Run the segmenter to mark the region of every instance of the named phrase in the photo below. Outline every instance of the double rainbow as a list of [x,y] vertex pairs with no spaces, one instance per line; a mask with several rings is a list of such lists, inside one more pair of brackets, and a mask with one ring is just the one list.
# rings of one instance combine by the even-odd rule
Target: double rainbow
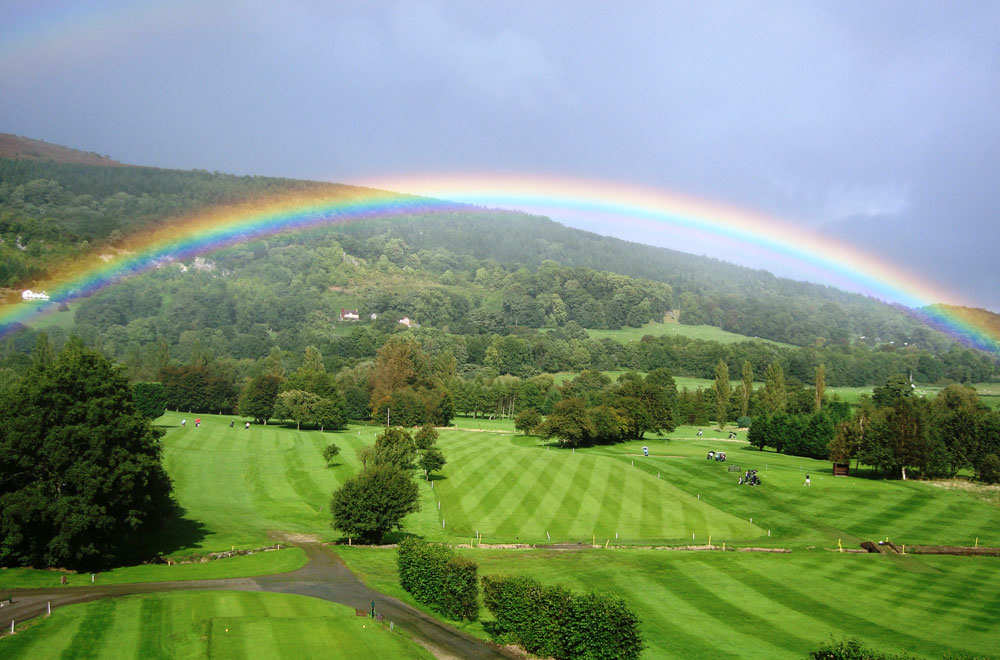
[[[329,224],[345,223],[372,218],[386,218],[459,212],[471,205],[517,209],[558,218],[568,215],[587,218],[591,228],[600,233],[613,233],[624,226],[661,235],[667,232],[693,232],[720,238],[806,265],[826,283],[844,284],[875,297],[919,309],[935,303],[966,304],[962,298],[892,263],[797,226],[755,212],[684,196],[597,181],[493,176],[484,177],[456,176],[405,178],[363,182],[373,188],[346,188],[335,193],[288,195],[262,202],[216,207],[129,237],[115,254],[96,255],[58,267],[50,278],[33,286],[50,292],[49,303],[18,303],[0,307],[0,334],[27,322],[61,302],[80,297],[171,260],[181,260],[263,236]],[[1000,334],[946,309],[922,310],[936,326],[988,349],[1000,346]],[[409,190],[413,195],[388,192],[373,187]]]

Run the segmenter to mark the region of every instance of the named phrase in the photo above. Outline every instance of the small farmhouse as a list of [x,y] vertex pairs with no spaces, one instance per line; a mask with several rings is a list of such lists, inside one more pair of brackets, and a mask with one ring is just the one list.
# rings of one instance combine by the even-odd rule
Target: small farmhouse
[[340,312],[340,321],[356,321],[360,318],[358,310],[349,310],[342,308]]
[[22,292],[22,299],[26,301],[48,301],[51,297],[46,293],[41,291],[37,292],[34,292],[29,289]]

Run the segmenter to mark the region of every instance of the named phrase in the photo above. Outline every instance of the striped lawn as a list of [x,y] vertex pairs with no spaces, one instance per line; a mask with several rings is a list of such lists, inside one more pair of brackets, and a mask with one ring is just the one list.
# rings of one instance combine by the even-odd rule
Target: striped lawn
[[356,617],[352,608],[302,596],[253,592],[179,592],[108,599],[56,609],[49,617],[14,636],[0,640],[0,656],[7,658],[133,658],[145,660],[156,658],[357,658],[431,658],[429,654],[400,634],[392,633],[366,618]]
[[[641,450],[638,442],[593,450],[623,462],[636,460],[636,468],[651,474],[657,473],[685,492],[701,495],[702,501],[772,531],[771,544],[820,544],[834,547],[838,540],[855,548],[860,540],[889,538],[897,543],[975,545],[1000,545],[1000,509],[965,491],[945,490],[928,483],[851,477],[833,477],[830,462],[757,451],[745,444],[697,439],[691,428],[681,429],[669,440],[646,440],[652,454],[647,460],[633,457]],[[757,469],[765,485],[756,489],[736,485],[738,474],[727,472],[727,466],[734,464]],[[727,451],[728,463],[704,460],[709,448]],[[811,477],[811,487],[803,486],[806,473]]]
[[[780,555],[636,550],[586,550],[578,552],[467,550],[461,552],[478,563],[480,574],[529,575],[545,583],[562,584],[576,590],[610,593],[621,596],[639,615],[648,658],[683,657],[800,658],[831,638],[857,637],[875,648],[939,658],[949,653],[991,654],[997,651],[995,622],[1000,613],[1000,596],[994,586],[1000,581],[1000,561],[955,557],[889,557],[832,553],[819,550]],[[407,600],[396,581],[394,552],[338,548],[340,555],[374,587]],[[480,624],[468,627],[470,633],[486,636]]]
[[441,504],[439,513],[449,537],[468,538],[480,533],[484,542],[507,541],[546,542],[614,542],[618,542],[690,541],[692,533],[703,542],[710,533],[719,538],[747,540],[766,533],[763,529],[704,502],[665,480],[612,456],[591,450],[571,451],[539,445],[531,438],[458,431],[443,433],[439,442],[449,462],[439,480],[434,481],[434,495]]
[[[270,542],[269,531],[306,533],[329,539],[337,537],[330,526],[329,502],[333,491],[360,468],[356,455],[357,448],[373,442],[374,429],[358,428],[342,432],[299,431],[274,425],[229,428],[230,417],[202,415],[202,426],[195,430],[192,415],[184,415],[189,421],[185,428],[179,426],[181,415],[169,414],[158,421],[170,427],[163,441],[166,468],[174,482],[175,494],[187,517],[203,526],[204,538],[181,552],[200,549],[214,550],[255,546]],[[321,451],[332,441],[342,449],[337,466],[327,469]]]
[[[941,489],[927,483],[832,477],[829,462],[756,451],[742,442],[725,442],[726,433],[709,429],[698,439],[695,427],[681,427],[669,437],[573,451],[547,446],[534,437],[463,429],[441,431],[439,444],[449,462],[433,485],[420,479],[421,511],[404,520],[404,530],[433,540],[468,541],[479,532],[484,542],[615,542],[636,544],[692,542],[752,543],[803,547],[808,545],[856,547],[861,540],[889,538],[899,543],[922,544],[1000,545],[1000,509],[965,491]],[[273,532],[305,533],[330,541],[340,535],[330,527],[329,503],[332,492],[359,470],[356,450],[372,443],[380,428],[364,426],[337,433],[301,431],[278,426],[228,427],[229,417],[203,416],[202,428],[175,426],[181,416],[171,415],[160,420],[174,424],[164,439],[166,465],[186,517],[200,526],[202,536],[176,553],[262,545]],[[732,464],[758,468],[765,485],[758,488],[736,486],[737,474],[726,470]],[[342,447],[338,466],[327,469],[320,451],[331,441]],[[728,451],[728,464],[704,460],[708,448]],[[642,457],[641,446],[649,446],[652,455]],[[811,475],[812,486],[803,487],[805,474]]]

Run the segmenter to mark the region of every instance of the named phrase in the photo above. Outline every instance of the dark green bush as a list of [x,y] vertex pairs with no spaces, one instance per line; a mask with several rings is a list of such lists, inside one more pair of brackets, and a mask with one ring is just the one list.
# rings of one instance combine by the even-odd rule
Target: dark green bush
[[137,382],[131,386],[133,402],[137,412],[147,419],[155,419],[164,413],[166,406],[166,391],[164,385],[159,382]]
[[544,586],[532,579],[524,577],[483,576],[484,603],[497,620],[489,626],[490,633],[500,642],[518,644],[531,653],[560,659],[579,658],[595,659],[638,658],[643,647],[638,628],[638,619],[620,598],[595,594],[576,594],[560,586]]
[[813,660],[915,660],[915,656],[887,654],[863,646],[859,641],[851,639],[832,642],[814,651],[810,652],[809,657]]
[[419,602],[429,605],[449,618],[475,620],[478,616],[478,568],[475,563],[455,555],[449,547],[439,544],[430,544],[412,537],[403,540],[399,545],[397,559],[401,586]]

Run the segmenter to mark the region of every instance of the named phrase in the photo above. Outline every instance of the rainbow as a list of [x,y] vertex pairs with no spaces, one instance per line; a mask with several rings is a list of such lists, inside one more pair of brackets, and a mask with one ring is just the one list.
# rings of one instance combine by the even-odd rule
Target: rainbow
[[[120,280],[174,260],[182,260],[267,235],[360,220],[469,211],[471,206],[508,208],[549,216],[562,221],[569,215],[599,233],[609,234],[624,227],[658,235],[686,233],[717,238],[775,257],[805,265],[822,283],[835,284],[916,309],[942,302],[965,306],[962,296],[945,290],[892,263],[789,222],[744,209],[670,193],[598,181],[536,177],[450,175],[433,177],[406,177],[359,182],[366,188],[346,188],[335,193],[289,195],[265,201],[212,208],[159,226],[154,230],[129,237],[114,255],[104,254],[66,264],[36,286],[50,293],[49,303],[21,303],[0,307],[0,333],[7,332],[66,301],[89,294]],[[996,349],[1000,344],[1000,335],[954,311],[922,308],[920,315],[935,326],[984,348]],[[389,189],[408,190],[409,194],[385,192]]]

